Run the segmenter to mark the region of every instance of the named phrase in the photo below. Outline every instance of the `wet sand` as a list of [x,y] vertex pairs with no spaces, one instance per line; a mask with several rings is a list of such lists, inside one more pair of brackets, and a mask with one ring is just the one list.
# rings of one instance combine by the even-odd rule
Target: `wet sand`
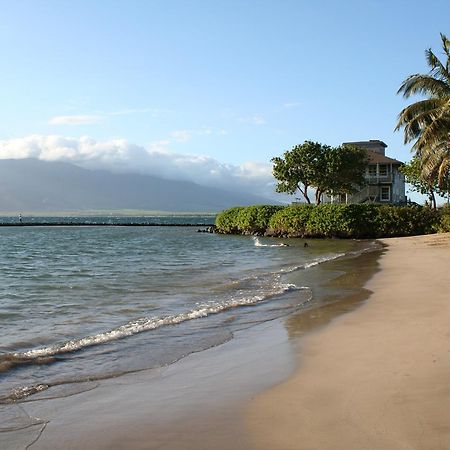
[[[11,433],[0,433],[0,449],[21,449],[30,448],[34,450],[63,449],[117,450],[126,449],[157,449],[174,450],[215,449],[220,450],[249,448],[242,420],[245,402],[250,396],[267,389],[289,376],[295,368],[295,360],[283,320],[274,320],[235,334],[235,338],[225,344],[191,355],[167,367],[149,370],[102,381],[75,385],[76,390],[87,390],[65,397],[59,397],[58,392],[44,391],[40,401],[39,394],[30,397],[30,401],[17,404],[16,415],[28,415],[32,422],[40,419],[41,423]],[[54,395],[51,399],[45,397]]]
[[382,240],[389,247],[380,260],[380,270],[365,286],[373,292],[368,302],[354,311],[334,319],[330,325],[305,337],[301,342],[298,353],[299,366],[295,374],[286,381],[253,399],[248,406],[245,422],[249,435],[249,448],[261,450],[341,450],[414,449],[433,450],[450,448],[450,311],[448,275],[450,267],[450,234]]

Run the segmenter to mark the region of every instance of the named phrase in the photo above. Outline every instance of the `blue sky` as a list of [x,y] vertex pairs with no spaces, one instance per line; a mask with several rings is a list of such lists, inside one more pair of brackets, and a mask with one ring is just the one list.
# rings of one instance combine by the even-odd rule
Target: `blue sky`
[[410,159],[409,146],[404,146],[402,133],[394,131],[397,114],[407,103],[395,92],[409,74],[428,71],[423,52],[430,47],[440,55],[440,32],[449,33],[450,1],[433,0],[426,2],[393,0],[389,1],[191,0],[178,1],[110,0],[0,0],[2,19],[0,26],[1,61],[0,157],[40,156],[49,159],[83,160],[85,165],[98,166],[105,164],[159,171],[162,167],[143,157],[144,152],[164,155],[164,162],[174,161],[172,175],[183,170],[201,178],[203,170],[209,171],[209,179],[216,172],[226,171],[224,186],[239,173],[241,177],[265,179],[271,158],[308,139],[332,145],[354,140],[381,139],[388,144],[387,155],[402,160]]

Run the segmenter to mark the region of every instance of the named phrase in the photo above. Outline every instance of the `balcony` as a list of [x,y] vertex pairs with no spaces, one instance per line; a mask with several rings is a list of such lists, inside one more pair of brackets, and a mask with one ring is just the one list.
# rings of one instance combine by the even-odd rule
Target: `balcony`
[[372,174],[365,176],[365,179],[368,184],[393,183],[393,179],[392,174],[387,174],[383,175],[379,174],[380,175]]

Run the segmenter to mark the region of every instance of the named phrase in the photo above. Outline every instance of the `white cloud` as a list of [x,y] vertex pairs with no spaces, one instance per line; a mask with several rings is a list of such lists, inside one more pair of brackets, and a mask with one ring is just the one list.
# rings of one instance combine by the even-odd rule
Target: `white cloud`
[[287,102],[283,104],[283,107],[287,109],[291,109],[296,108],[302,104],[299,102]]
[[260,115],[252,115],[254,116],[247,117],[243,117],[239,119],[240,122],[254,125],[258,126],[265,125],[266,123],[266,119]]
[[105,120],[109,117],[120,116],[126,116],[136,114],[150,114],[152,118],[158,117],[169,111],[153,108],[131,108],[109,112],[97,112],[93,114],[64,115],[53,117],[47,122],[52,125],[84,125],[97,124]]
[[130,109],[125,109],[106,113],[103,115],[108,116],[123,116],[137,114],[150,114],[152,118],[153,117],[159,117],[166,114],[170,112],[169,110],[160,109],[156,108],[128,108]]
[[252,162],[247,162],[241,165],[225,164],[211,157],[203,155],[190,155],[175,153],[169,150],[171,139],[153,142],[147,147],[136,145],[122,139],[98,141],[86,136],[78,138],[53,135],[32,135],[27,137],[7,140],[0,140],[0,159],[36,158],[48,161],[58,160],[72,163],[88,169],[102,169],[120,173],[135,173],[155,175],[164,178],[191,181],[202,185],[216,187],[234,191],[243,191],[264,196],[268,196],[274,199],[282,199],[274,193],[275,181],[271,173],[272,167],[270,163]]
[[171,137],[180,142],[186,142],[191,139],[192,135],[192,132],[188,130],[176,130],[178,131],[174,131],[171,133]]
[[227,134],[226,130],[220,129],[219,130],[211,128],[201,128],[203,129],[180,130],[176,130],[170,133],[170,137],[174,139],[175,141],[180,142],[186,142],[196,136],[223,136]]
[[49,124],[54,125],[83,125],[96,124],[102,121],[103,117],[99,115],[67,115],[65,116],[58,116],[54,117],[49,120]]
[[252,123],[256,125],[262,125],[266,124],[266,119],[261,116],[253,116],[251,119]]

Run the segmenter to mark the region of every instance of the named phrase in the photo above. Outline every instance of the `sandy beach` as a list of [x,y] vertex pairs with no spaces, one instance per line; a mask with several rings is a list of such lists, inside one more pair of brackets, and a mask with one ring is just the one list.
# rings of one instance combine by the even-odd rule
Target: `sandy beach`
[[450,420],[448,414],[450,407],[450,305],[448,289],[448,270],[450,266],[450,234],[382,240],[388,249],[379,261],[381,270],[365,286],[373,292],[368,302],[356,310],[337,318],[328,326],[311,334],[301,341],[299,352],[299,367],[295,375],[283,383],[252,399],[247,411],[246,422],[252,448],[260,450],[383,449],[450,449]]

